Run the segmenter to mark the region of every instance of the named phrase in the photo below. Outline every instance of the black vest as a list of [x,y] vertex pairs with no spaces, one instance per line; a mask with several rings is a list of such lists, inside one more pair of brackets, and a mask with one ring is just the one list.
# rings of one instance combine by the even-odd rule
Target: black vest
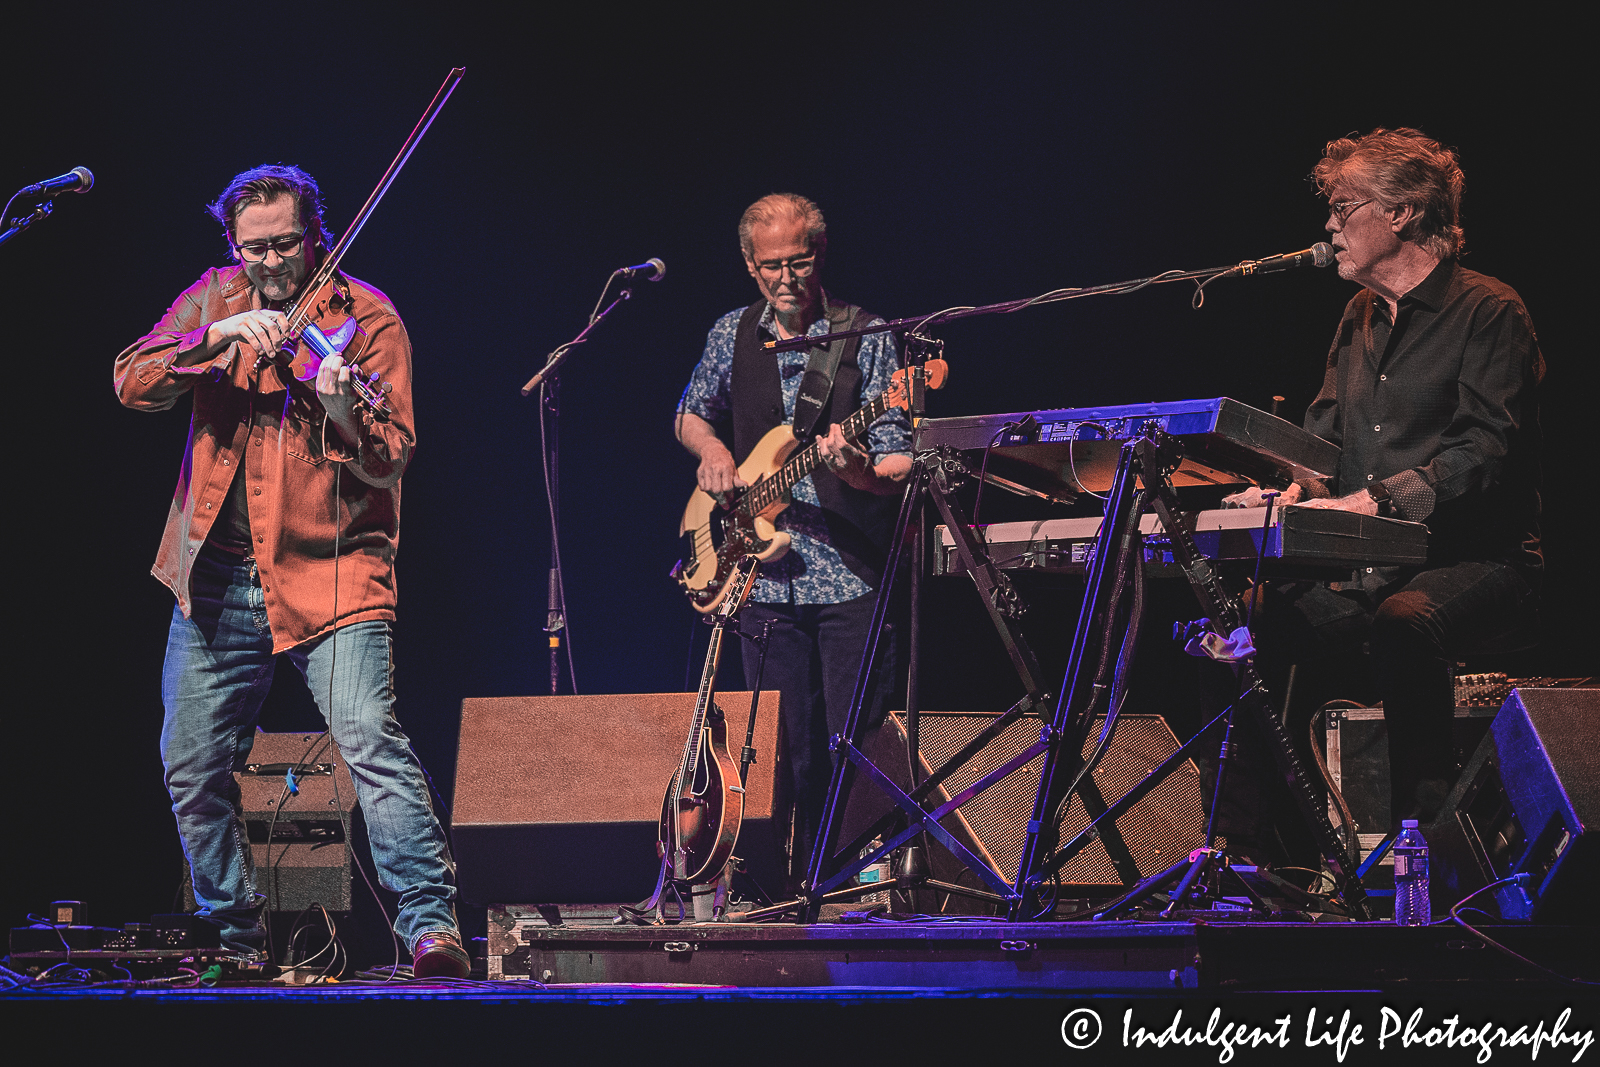
[[[898,510],[899,498],[868,493],[843,483],[829,470],[819,467],[811,473],[831,541],[847,568],[874,588],[879,586]],[[766,433],[786,420],[776,355],[761,348],[758,325],[768,303],[760,299],[742,313],[737,331],[731,375],[733,451],[736,462],[742,463]],[[860,396],[862,376],[857,360],[860,338],[846,340],[831,391],[815,430],[822,434],[829,423],[842,423],[868,400]],[[842,330],[852,317],[863,322],[875,317],[849,305],[829,301],[826,310],[832,331]]]

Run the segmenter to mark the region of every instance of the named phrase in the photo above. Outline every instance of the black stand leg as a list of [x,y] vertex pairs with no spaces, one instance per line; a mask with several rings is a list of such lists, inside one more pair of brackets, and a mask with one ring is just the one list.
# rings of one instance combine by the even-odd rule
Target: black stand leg
[[[890,563],[875,611],[873,637],[869,640],[845,732],[836,742],[842,757],[836,764],[830,794],[805,886],[813,894],[824,892],[877,859],[882,851],[867,857],[855,856],[856,844],[830,857],[829,848],[837,836],[845,798],[853,781],[856,762],[871,766],[856,748],[861,738],[861,715],[866,685],[871,677],[880,634],[901,551],[925,493],[929,494],[955,538],[958,557],[973,579],[1027,691],[1025,707],[1041,706],[1047,698],[1042,689],[1042,674],[1029,646],[1013,622],[1024,608],[1009,583],[993,565],[950,498],[952,477],[964,476],[965,468],[947,453],[931,452],[917,456],[895,533]],[[869,771],[881,786],[887,785],[904,811],[926,815],[918,802],[932,792],[935,777],[945,776],[977,750],[970,746],[917,788],[917,801],[896,789],[873,767]],[[994,889],[997,894],[1010,893],[1003,879],[952,839],[947,840],[937,824],[913,815]],[[901,835],[892,835],[884,850],[898,846]],[[808,910],[813,922],[818,904]]]
[[[914,796],[923,779],[923,764],[921,754],[921,720],[920,654],[923,580],[927,572],[930,533],[926,508],[919,506],[914,514],[912,533],[914,537],[912,569],[909,591],[909,622],[907,636],[906,745],[910,780]],[[906,910],[917,912],[925,910],[921,894],[914,890],[928,881],[928,838],[923,835],[905,849],[901,861],[904,872],[896,870],[896,877],[908,880],[911,885],[896,902],[903,903]]]
[[746,785],[748,781],[748,769],[756,760],[757,753],[754,747],[754,735],[764,674],[764,668],[770,643],[770,636],[774,621],[769,619],[764,622],[762,632],[759,636],[746,633],[741,629],[739,634],[759,648],[758,666],[747,723],[746,739],[741,753],[740,770],[740,785]]
[[546,474],[552,543],[547,588],[547,618],[545,628],[548,643],[550,695],[559,694],[561,654],[566,628],[563,579],[559,553],[560,377],[556,376],[545,380],[541,401],[542,407],[541,418],[546,420],[544,468]]
[[[1353,858],[1312,790],[1309,777],[1298,756],[1277,712],[1271,706],[1263,683],[1248,661],[1240,664],[1240,676],[1243,692],[1236,704],[1253,715],[1282,775],[1314,836],[1347,911],[1354,918],[1364,920],[1371,917]],[[1215,569],[1198,551],[1167,474],[1169,461],[1159,458],[1160,451],[1176,448],[1174,441],[1157,441],[1153,436],[1143,439],[1135,446],[1144,456],[1142,478],[1169,538],[1175,561],[1182,567],[1204,611],[1222,632],[1230,633],[1243,624],[1244,616],[1237,599],[1228,593]]]
[[1224,737],[1219,747],[1213,789],[1213,794],[1207,823],[1206,848],[1215,847],[1217,813],[1224,791],[1224,786],[1229,765],[1235,753],[1235,746],[1233,741],[1234,717],[1233,713],[1235,705],[1231,705],[1224,713],[1226,716]]
[[[1108,694],[1106,684],[1111,640],[1129,567],[1142,567],[1142,554],[1137,539],[1139,512],[1136,490],[1136,468],[1132,446],[1123,447],[1097,540],[1067,669],[1052,727],[1059,740],[1045,761],[1017,875],[1018,897],[1009,916],[1014,920],[1037,918],[1042,910],[1040,897],[1046,868],[1059,841],[1059,812],[1083,775],[1082,751],[1089,727]],[[1105,714],[1114,716],[1116,708],[1104,706]]]
[[[995,902],[1008,902],[1015,892],[1003,877],[938,825],[938,820],[998,781],[1050,750],[1054,735],[1047,728],[1034,745],[930,811],[924,806],[942,783],[1023,714],[1043,706],[1048,699],[1036,659],[1015,622],[1026,608],[1008,581],[993,564],[952,496],[956,483],[968,475],[965,467],[947,451],[920,453],[916,458],[896,526],[886,577],[875,607],[872,637],[868,642],[844,732],[833,740],[838,759],[799,905],[806,921],[814,921],[823,902],[851,892],[840,888],[852,875],[923,832],[933,835],[987,884],[990,892],[940,884],[935,887]],[[915,785],[911,795],[902,791],[860,752],[865,700],[874,669],[879,640],[908,532],[922,521],[924,496],[932,500],[954,538],[957,557],[974,583],[1026,691],[1024,698],[948,761]],[[858,770],[868,775],[897,807],[844,849],[835,850],[845,801]],[[859,854],[869,841],[886,835],[885,845],[865,856]],[[913,767],[920,778],[920,753],[912,749]],[[889,826],[905,821],[900,832],[888,832]],[[875,883],[870,889],[886,888],[885,883]],[[781,913],[782,905],[765,913]]]
[[[863,710],[873,678],[884,625],[887,620],[907,532],[919,507],[926,478],[926,466],[914,462],[897,519],[883,580],[876,599],[870,629],[843,734],[853,746],[861,738]],[[853,780],[855,765],[838,747],[839,738],[835,738],[835,750],[839,752],[833,766],[830,788],[802,889],[808,895],[804,921],[814,922],[822,904],[818,889],[823,881],[828,845],[836,835],[843,816],[844,802]],[[869,865],[864,861],[857,871]]]
[[[1168,476],[1178,457],[1176,442],[1152,430],[1124,449],[1103,522],[1054,727],[1062,738],[1046,764],[1018,876],[1019,893],[1011,918],[1035,918],[1041,913],[1039,893],[1046,879],[1054,876],[1071,853],[1096,835],[1105,816],[1096,818],[1066,849],[1056,851],[1057,814],[1088,768],[1067,756],[1082,752],[1081,741],[1099,701],[1105,698],[1110,642],[1121,607],[1125,577],[1143,564],[1137,533],[1141,495],[1149,494],[1173,550],[1205,612],[1228,634],[1243,624],[1243,614],[1208,561],[1198,551]],[[1242,705],[1260,720],[1276,760],[1319,844],[1349,914],[1361,920],[1369,915],[1352,859],[1310,789],[1309,781],[1253,667],[1246,661],[1239,668],[1243,694],[1221,717],[1229,726],[1223,743],[1217,797],[1233,748],[1231,733],[1234,709]],[[1220,878],[1227,874],[1215,846],[1215,798],[1205,844],[1186,860],[1141,883],[1100,915],[1106,917],[1131,907],[1176,882],[1180,886],[1166,912],[1171,913],[1213,872]],[[1172,757],[1105,812],[1108,817],[1125,810],[1182,761]],[[1180,750],[1180,756],[1216,724],[1215,719]],[[1143,484],[1143,494],[1134,494],[1134,476]],[[1091,643],[1101,634],[1098,649]]]

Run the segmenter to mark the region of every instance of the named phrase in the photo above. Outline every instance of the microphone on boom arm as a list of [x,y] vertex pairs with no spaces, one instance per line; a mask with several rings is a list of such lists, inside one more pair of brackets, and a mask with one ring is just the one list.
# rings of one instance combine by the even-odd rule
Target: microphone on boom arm
[[27,198],[44,195],[52,198],[66,192],[86,193],[94,185],[94,176],[87,168],[79,166],[66,174],[24,187],[16,195],[21,198]]
[[1325,267],[1335,261],[1335,251],[1327,242],[1319,242],[1311,247],[1295,252],[1271,256],[1259,261],[1244,261],[1233,269],[1241,275],[1279,271],[1310,265],[1320,268]]
[[643,263],[619,269],[616,273],[627,280],[633,280],[643,275],[648,281],[657,282],[663,279],[666,269],[666,265],[662,259],[653,257]]
[[1196,290],[1191,302],[1193,307],[1197,309],[1203,306],[1206,288],[1210,284],[1221,279],[1280,271],[1310,265],[1321,268],[1335,262],[1335,250],[1327,242],[1318,242],[1309,248],[1294,252],[1270,256],[1262,260],[1245,260],[1234,266],[1212,272],[1204,271],[1178,275],[1182,277],[1193,277],[1199,274],[1209,274],[1204,279],[1196,282]]

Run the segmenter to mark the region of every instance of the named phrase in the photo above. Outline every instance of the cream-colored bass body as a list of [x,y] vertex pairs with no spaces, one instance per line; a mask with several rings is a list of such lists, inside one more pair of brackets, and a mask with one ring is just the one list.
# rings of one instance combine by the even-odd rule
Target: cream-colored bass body
[[[750,554],[763,563],[780,558],[790,547],[790,536],[775,529],[774,520],[790,503],[792,487],[820,465],[820,451],[815,440],[802,447],[787,424],[768,430],[738,469],[739,476],[750,485],[717,498],[697,488],[686,507],[678,532],[684,543],[684,556],[672,572],[696,610],[706,614],[715,611],[727,593],[728,580],[739,560]],[[889,389],[839,424],[847,440],[857,443],[875,420],[894,407],[906,407],[909,397],[906,369],[896,371]],[[920,369],[927,388],[941,389],[947,375],[947,363],[935,358]]]
[[[680,523],[679,536],[684,539],[687,559],[675,573],[694,607],[705,614],[716,610],[726,592],[726,577],[719,565],[719,555],[737,559],[750,554],[762,563],[782,557],[789,550],[790,536],[775,529],[773,520],[791,502],[788,493],[781,494],[764,509],[744,522],[737,521],[737,503],[727,509],[706,491],[697,488],[692,494]],[[799,445],[789,424],[777,426],[764,435],[738,470],[739,476],[753,488],[778,473]],[[723,496],[725,500],[748,490],[738,490]]]

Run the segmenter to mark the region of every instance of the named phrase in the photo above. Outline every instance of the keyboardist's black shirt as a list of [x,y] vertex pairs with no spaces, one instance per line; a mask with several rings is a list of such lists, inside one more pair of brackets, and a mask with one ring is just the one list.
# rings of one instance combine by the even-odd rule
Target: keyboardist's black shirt
[[1501,560],[1531,571],[1543,567],[1539,547],[1540,438],[1536,389],[1545,369],[1530,318],[1517,292],[1497,280],[1462,268],[1452,259],[1443,262],[1399,301],[1397,321],[1390,323],[1387,303],[1365,288],[1348,304],[1329,353],[1323,387],[1306,414],[1305,429],[1342,447],[1337,476],[1324,486],[1308,486],[1314,495],[1347,495],[1381,480],[1389,491],[1399,516],[1429,525],[1431,566],[1471,559]]

